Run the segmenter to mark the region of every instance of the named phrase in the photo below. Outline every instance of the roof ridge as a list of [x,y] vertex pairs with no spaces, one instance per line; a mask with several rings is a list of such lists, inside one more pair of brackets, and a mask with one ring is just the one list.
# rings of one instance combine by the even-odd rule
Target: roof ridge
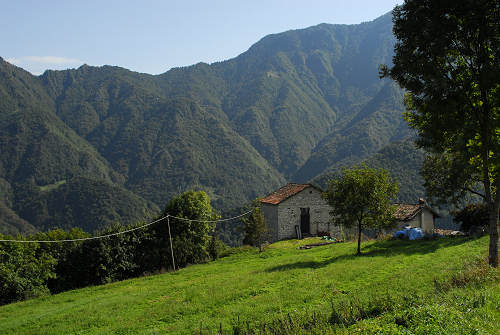
[[309,187],[316,187],[311,184],[303,184],[290,182],[276,190],[260,200],[261,203],[265,203],[272,204],[276,205]]

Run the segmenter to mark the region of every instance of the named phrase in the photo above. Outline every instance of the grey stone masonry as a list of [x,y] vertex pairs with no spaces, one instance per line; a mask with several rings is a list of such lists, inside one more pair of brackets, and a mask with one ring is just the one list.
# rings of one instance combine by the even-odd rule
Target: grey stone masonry
[[[330,223],[330,207],[324,198],[322,198],[322,192],[315,187],[309,186],[277,204],[269,204],[263,203],[262,208],[263,214],[270,230],[273,242],[279,240],[297,238],[296,226],[312,235],[328,233],[332,236],[339,237],[341,236],[340,228]],[[309,213],[307,221],[301,226],[301,211],[304,213]]]

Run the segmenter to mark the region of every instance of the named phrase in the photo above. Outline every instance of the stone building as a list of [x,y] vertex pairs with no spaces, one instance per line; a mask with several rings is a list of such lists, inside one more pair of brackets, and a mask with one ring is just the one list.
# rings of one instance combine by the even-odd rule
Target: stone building
[[398,221],[397,227],[400,229],[405,226],[418,227],[422,229],[426,233],[432,233],[435,227],[435,218],[439,217],[439,215],[427,205],[424,199],[420,198],[418,204],[396,204],[397,208],[394,215]]
[[321,235],[328,233],[332,236],[339,236],[341,232],[339,228],[330,223],[330,207],[326,201],[322,197],[322,191],[318,188],[310,184],[301,184],[289,183],[260,200],[263,215],[270,230],[272,242],[285,239],[300,238],[304,236]]

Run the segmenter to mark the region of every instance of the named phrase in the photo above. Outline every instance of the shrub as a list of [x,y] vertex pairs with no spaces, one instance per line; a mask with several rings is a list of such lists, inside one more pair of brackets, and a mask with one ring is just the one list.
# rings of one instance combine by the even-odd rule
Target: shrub
[[51,278],[55,278],[54,268],[56,261],[51,255],[41,250],[37,243],[24,243],[2,242],[0,245],[0,304],[6,304],[11,302],[50,294],[47,285],[47,281]]

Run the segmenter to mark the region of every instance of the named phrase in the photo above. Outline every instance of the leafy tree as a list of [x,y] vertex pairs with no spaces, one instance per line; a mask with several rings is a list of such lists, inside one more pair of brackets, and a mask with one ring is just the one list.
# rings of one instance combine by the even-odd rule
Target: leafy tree
[[[54,268],[56,261],[51,255],[46,252],[42,251],[37,243],[16,243],[4,242],[0,244],[0,305],[29,298],[45,295],[50,293],[47,285],[48,280],[55,277]],[[4,235],[0,235],[0,239],[4,239]]]
[[474,173],[474,169],[470,166],[460,153],[452,154],[447,152],[438,154],[427,154],[423,162],[420,172],[424,179],[424,184],[427,196],[430,201],[436,204],[451,204],[459,208],[463,206],[466,202],[472,201],[474,196],[482,196],[481,184],[477,174]]
[[[66,242],[64,243],[40,243],[39,250],[51,255],[56,261],[54,268],[55,276],[50,278],[47,283],[48,288],[50,289],[51,293],[55,293],[88,285],[88,283],[84,283],[84,273],[87,277],[89,272],[87,268],[83,268],[80,259],[74,256],[82,253],[80,252],[85,242]],[[39,232],[31,236],[35,240],[55,240],[78,239],[92,236],[78,228],[74,228],[69,231],[60,229],[56,229],[46,232]],[[80,257],[90,264],[93,261],[89,254],[85,254]]]
[[[184,219],[169,218],[170,227],[170,231],[173,241],[173,249],[176,266],[183,266],[206,261],[210,257],[208,252],[212,232],[215,227],[215,222],[209,222],[220,218],[214,211],[210,203],[210,199],[206,193],[202,191],[188,191],[180,195],[176,196],[170,200],[165,209],[164,214]],[[165,222],[157,228],[158,237],[161,242],[160,251],[160,260],[162,265],[171,263],[170,257],[171,253],[169,241],[167,222]]]
[[365,165],[360,167],[351,169],[344,169],[341,175],[329,181],[329,189],[323,194],[332,208],[331,213],[334,223],[346,227],[357,225],[358,231],[358,238],[357,255],[361,254],[360,246],[362,229],[366,227],[381,228],[389,226],[394,222],[393,214],[395,209],[391,204],[391,200],[395,197],[398,192],[398,185],[389,174],[386,170],[369,168]]
[[244,231],[244,238],[243,243],[246,244],[259,247],[259,251],[262,252],[262,246],[267,240],[269,236],[269,229],[266,223],[259,204],[258,205],[258,201],[254,201],[254,209],[250,216],[242,219]]
[[[69,250],[69,254],[65,258],[61,258],[57,268],[61,273],[65,280],[64,282],[58,281],[59,287],[55,287],[56,289],[63,290],[79,287],[108,283],[133,277],[141,274],[140,265],[136,259],[136,253],[139,249],[140,241],[139,234],[147,234],[146,230],[139,230],[134,232],[100,239],[88,240],[80,244]],[[116,233],[134,227],[134,225],[126,226],[115,223],[100,231],[96,236]]]
[[397,39],[392,69],[382,68],[382,76],[389,76],[408,92],[406,99],[406,117],[411,127],[417,130],[419,136],[418,145],[434,155],[444,155],[453,161],[453,165],[463,166],[470,174],[470,180],[479,180],[483,189],[480,193],[488,207],[490,239],[489,252],[489,264],[498,267],[498,213],[500,206],[500,159],[500,6],[500,0],[466,0],[460,1],[406,0],[404,4],[396,7],[393,12],[394,32]]

